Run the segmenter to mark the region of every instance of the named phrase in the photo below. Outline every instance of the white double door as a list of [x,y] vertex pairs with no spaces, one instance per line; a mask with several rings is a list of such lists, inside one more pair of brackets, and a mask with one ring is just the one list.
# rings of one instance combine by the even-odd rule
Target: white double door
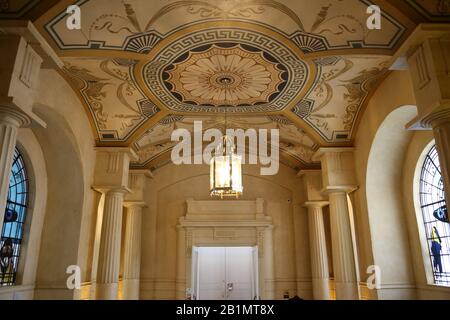
[[198,247],[194,248],[193,261],[193,267],[194,293],[197,299],[202,300],[251,300],[259,297],[257,247]]

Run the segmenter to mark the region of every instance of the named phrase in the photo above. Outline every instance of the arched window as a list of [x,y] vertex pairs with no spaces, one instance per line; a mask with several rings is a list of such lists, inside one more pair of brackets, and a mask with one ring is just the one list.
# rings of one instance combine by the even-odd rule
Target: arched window
[[426,156],[422,167],[420,179],[420,203],[426,235],[427,243],[431,265],[433,272],[434,283],[439,285],[450,286],[450,226],[444,194],[444,186],[436,146],[433,146]]
[[22,156],[16,148],[14,155],[10,178],[8,195],[0,242],[0,286],[10,286],[15,284],[23,235],[24,224],[26,215],[28,198],[28,183],[27,174]]

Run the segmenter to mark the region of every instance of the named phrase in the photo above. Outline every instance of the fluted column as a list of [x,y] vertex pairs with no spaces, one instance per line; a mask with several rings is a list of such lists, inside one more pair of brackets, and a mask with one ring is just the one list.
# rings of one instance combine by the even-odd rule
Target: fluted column
[[123,201],[125,190],[121,189],[112,189],[105,192],[105,200],[100,243],[97,277],[96,294],[96,298],[100,300],[114,300],[118,298],[118,285],[119,279],[120,257],[121,235],[123,207]]
[[9,187],[9,183],[14,151],[16,146],[18,129],[21,127],[30,123],[30,121],[28,117],[19,111],[14,110],[10,107],[0,107],[0,221],[3,221]]
[[311,265],[312,274],[313,296],[315,300],[330,300],[329,289],[329,275],[327,251],[326,241],[322,208],[328,204],[328,202],[320,201],[306,202],[305,205],[308,209],[308,220],[310,245]]
[[124,247],[124,262],[123,285],[123,300],[139,300],[140,280],[141,247],[141,233],[142,213],[142,209],[145,204],[141,203],[136,204],[134,203],[126,203],[126,225]]
[[352,236],[347,195],[346,190],[334,190],[329,192],[330,212],[331,235],[332,241],[332,252],[334,272],[336,295],[336,300],[355,300],[359,299],[358,285],[356,271],[353,248]]

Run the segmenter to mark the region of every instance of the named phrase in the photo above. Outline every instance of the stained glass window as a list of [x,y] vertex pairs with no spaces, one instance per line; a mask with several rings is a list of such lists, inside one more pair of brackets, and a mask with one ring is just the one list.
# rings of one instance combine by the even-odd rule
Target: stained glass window
[[420,181],[420,201],[425,229],[430,261],[433,272],[434,283],[439,285],[450,286],[450,226],[444,194],[444,188],[437,151],[434,145],[427,155],[423,164]]
[[0,286],[10,286],[15,284],[22,241],[24,225],[26,214],[28,198],[28,184],[27,175],[23,159],[17,148],[14,155],[10,178],[8,195],[0,242]]

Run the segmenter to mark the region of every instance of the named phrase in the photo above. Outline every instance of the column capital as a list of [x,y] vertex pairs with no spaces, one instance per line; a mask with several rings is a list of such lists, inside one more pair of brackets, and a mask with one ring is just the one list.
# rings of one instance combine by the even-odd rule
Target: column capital
[[147,205],[146,202],[142,201],[124,201],[124,207],[128,208],[137,207],[143,208],[148,206]]
[[150,170],[134,169],[129,169],[129,175],[128,179],[129,187],[132,192],[127,195],[125,200],[128,202],[143,202],[145,197],[144,192],[145,194],[145,190],[147,179],[154,178]]
[[297,176],[303,180],[306,196],[307,201],[326,201],[326,198],[322,192],[323,185],[322,184],[322,170],[302,170],[298,172]]
[[450,103],[449,106],[441,106],[432,111],[431,113],[423,117],[420,121],[420,127],[425,128],[434,128],[443,125],[450,125]]
[[118,186],[92,186],[92,189],[96,191],[104,194],[111,193],[121,193],[125,195],[126,194],[131,192],[131,191],[128,187]]
[[313,157],[313,160],[317,160],[321,162],[322,182],[323,189],[322,192],[328,192],[329,190],[342,189],[342,187],[353,186],[357,184],[356,180],[354,158],[354,148],[350,147],[340,148],[334,148],[320,148]]
[[322,208],[330,204],[329,203],[328,201],[308,201],[304,203],[303,206],[309,208]]
[[94,186],[107,186],[120,187],[128,189],[129,187],[129,175],[130,161],[137,159],[136,154],[131,148],[117,147],[98,147],[95,149],[97,153],[94,180]]
[[15,108],[7,106],[0,106],[0,123],[2,122],[6,122],[18,128],[23,127],[29,126],[31,124],[31,120],[30,117],[23,112]]

